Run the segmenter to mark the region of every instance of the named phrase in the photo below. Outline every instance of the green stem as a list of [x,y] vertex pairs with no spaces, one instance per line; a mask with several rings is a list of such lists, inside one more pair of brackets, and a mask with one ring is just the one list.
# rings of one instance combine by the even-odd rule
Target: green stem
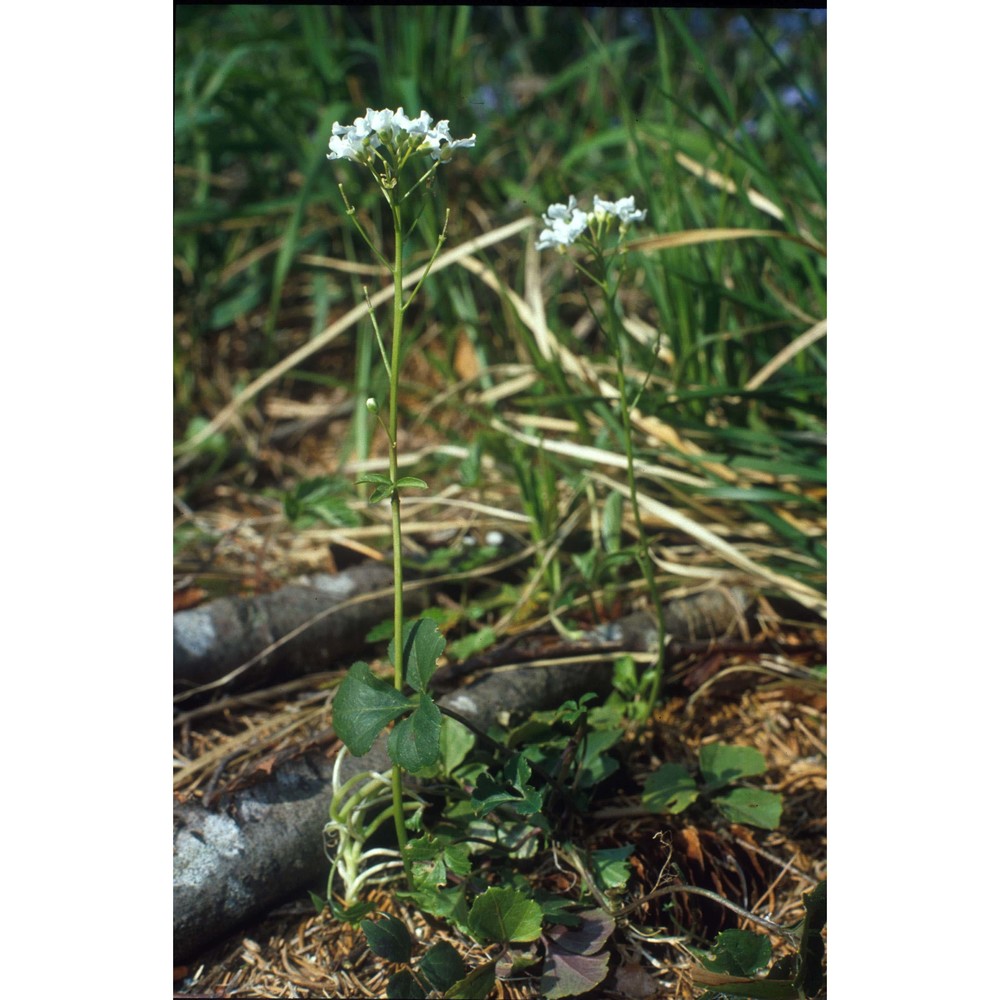
[[662,683],[666,633],[662,604],[655,580],[646,532],[643,526],[640,506],[638,500],[632,441],[630,408],[625,377],[624,364],[623,332],[614,304],[615,289],[610,286],[607,264],[603,257],[599,255],[603,280],[598,283],[604,292],[610,337],[615,353],[620,416],[624,437],[626,472],[630,500],[638,536],[637,559],[647,587],[657,622],[657,642],[656,659],[653,665],[654,677],[653,684],[638,722],[643,723],[648,720],[658,700]]
[[[390,369],[389,406],[389,476],[394,484],[398,478],[397,430],[398,426],[398,387],[400,371],[403,309],[403,236],[400,207],[396,188],[391,188],[390,204],[393,218],[395,241],[393,272],[394,286],[394,303]],[[395,656],[394,671],[394,685],[397,691],[403,691],[404,681],[403,631],[403,587],[401,509],[398,490],[394,489],[390,497],[393,549],[394,598],[393,630]],[[402,791],[402,775],[400,765],[393,763],[392,771],[393,815],[399,849],[403,852],[407,842]]]

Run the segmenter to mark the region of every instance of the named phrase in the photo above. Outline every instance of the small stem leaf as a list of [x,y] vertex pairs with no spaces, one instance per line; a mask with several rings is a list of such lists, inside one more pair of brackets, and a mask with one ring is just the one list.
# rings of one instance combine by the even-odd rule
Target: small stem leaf
[[492,887],[475,899],[469,914],[469,927],[472,934],[482,941],[491,941],[505,944],[513,942],[530,942],[538,939],[541,935],[542,910],[538,903],[523,893],[513,888]]
[[392,721],[404,713],[410,706],[409,700],[391,685],[373,675],[367,664],[359,661],[352,666],[339,688],[333,704],[333,727],[353,755],[359,756],[368,752],[380,732]]
[[392,962],[404,964],[409,962],[412,952],[412,942],[407,928],[398,918],[387,916],[377,922],[365,919],[361,921],[361,926],[371,951],[378,956]]
[[419,478],[410,476],[404,476],[397,480],[396,484],[397,488],[408,487],[414,487],[428,489],[428,484],[423,480]]
[[391,760],[407,771],[413,772],[434,764],[440,756],[441,713],[429,695],[421,693],[416,711],[396,725],[390,734],[387,745],[388,753]]
[[745,746],[730,746],[714,744],[702,747],[699,752],[699,766],[706,783],[705,791],[710,792],[743,778],[763,774],[767,769],[766,759],[756,748]]
[[697,799],[699,793],[694,779],[683,765],[666,763],[650,775],[646,782],[642,797],[643,805],[652,812],[676,814],[681,812]]
[[780,794],[753,788],[736,788],[714,798],[713,801],[724,815],[732,822],[755,826],[763,829],[774,830],[779,826],[782,812],[783,800]]
[[392,480],[387,476],[383,474],[373,473],[367,473],[362,475],[356,480],[356,484],[362,484],[366,483],[377,484],[392,487]]

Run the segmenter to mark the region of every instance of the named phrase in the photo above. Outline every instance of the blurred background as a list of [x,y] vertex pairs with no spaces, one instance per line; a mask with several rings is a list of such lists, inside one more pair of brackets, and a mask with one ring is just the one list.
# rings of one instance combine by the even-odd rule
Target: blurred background
[[[384,399],[386,382],[366,317],[331,339],[331,326],[389,281],[347,217],[338,182],[374,238],[388,240],[392,230],[373,179],[357,164],[326,159],[331,126],[384,106],[449,120],[455,138],[477,133],[477,143],[437,171],[433,194],[406,246],[413,268],[425,260],[449,208],[446,251],[569,198],[633,196],[648,215],[629,238],[722,228],[769,230],[796,238],[712,240],[632,255],[634,268],[618,299],[628,330],[628,369],[642,413],[670,431],[638,437],[639,458],[674,472],[654,482],[660,497],[750,549],[762,562],[822,589],[825,560],[826,11],[568,7],[185,5],[176,7],[175,114],[175,538],[179,575],[246,579],[246,553],[234,570],[222,557],[233,523],[251,526],[258,570],[282,544],[284,529],[318,528],[378,545],[353,474],[386,452],[363,405],[369,394]],[[585,461],[515,441],[512,434],[540,428],[550,439],[621,452],[621,432],[604,401],[541,347],[516,300],[529,301],[562,346],[606,372],[614,370],[581,281],[563,256],[533,251],[539,224],[477,253],[481,273],[457,265],[430,276],[407,318],[408,361],[403,373],[403,448],[421,456],[421,474],[435,487],[458,484],[480,499],[528,514],[543,535],[577,502],[602,510],[602,493],[579,500]],[[209,422],[262,375],[266,382],[229,418]],[[305,348],[302,360],[271,379],[272,365]],[[288,572],[289,544],[265,576]],[[303,563],[325,565],[326,537]]]

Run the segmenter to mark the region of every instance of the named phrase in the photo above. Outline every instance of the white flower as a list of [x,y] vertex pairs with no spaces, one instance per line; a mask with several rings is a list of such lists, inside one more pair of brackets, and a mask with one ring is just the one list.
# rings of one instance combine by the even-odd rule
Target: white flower
[[584,232],[590,221],[588,215],[578,208],[576,198],[571,195],[566,205],[557,203],[550,205],[546,213],[542,218],[546,226],[542,232],[536,246],[538,250],[570,245]]
[[551,204],[542,219],[545,226],[536,245],[538,250],[569,246],[594,222],[601,223],[610,218],[617,218],[622,229],[632,222],[644,220],[647,210],[635,210],[634,196],[620,199],[616,202],[608,202],[595,195],[593,211],[586,213],[577,207],[575,196],[570,196],[567,204]]
[[[371,159],[371,151],[382,145],[392,146],[398,154],[404,146],[418,139],[424,140],[415,146],[416,150],[430,152],[433,159],[447,161],[455,148],[475,146],[476,135],[458,141],[451,138],[448,119],[435,123],[424,109],[416,119],[410,119],[400,107],[394,112],[388,108],[376,111],[368,107],[365,116],[356,118],[352,126],[345,126],[335,122],[332,127],[328,159],[348,159],[363,163]],[[411,152],[415,145],[408,145]]]
[[607,202],[595,195],[594,204],[594,210],[599,219],[602,215],[617,217],[624,226],[635,221],[644,221],[646,214],[646,210],[636,210],[634,196],[620,199],[616,202]]

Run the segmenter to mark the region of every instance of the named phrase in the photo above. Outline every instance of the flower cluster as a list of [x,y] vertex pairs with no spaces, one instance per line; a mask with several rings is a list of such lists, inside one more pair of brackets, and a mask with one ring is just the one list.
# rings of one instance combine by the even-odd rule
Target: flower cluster
[[347,159],[359,162],[368,162],[373,151],[383,145],[401,153],[407,145],[410,151],[428,151],[434,160],[445,162],[451,158],[454,148],[475,146],[476,134],[468,138],[456,140],[450,135],[449,120],[434,122],[425,110],[416,119],[410,119],[400,107],[394,112],[388,109],[378,111],[368,108],[365,116],[356,118],[352,125],[346,126],[335,122],[332,127],[328,159]]
[[551,204],[542,219],[545,226],[536,245],[538,250],[570,246],[590,226],[596,222],[598,229],[617,219],[623,232],[631,222],[643,221],[647,210],[636,210],[634,195],[611,203],[595,195],[592,212],[587,213],[580,209],[574,196],[570,196],[567,204]]

